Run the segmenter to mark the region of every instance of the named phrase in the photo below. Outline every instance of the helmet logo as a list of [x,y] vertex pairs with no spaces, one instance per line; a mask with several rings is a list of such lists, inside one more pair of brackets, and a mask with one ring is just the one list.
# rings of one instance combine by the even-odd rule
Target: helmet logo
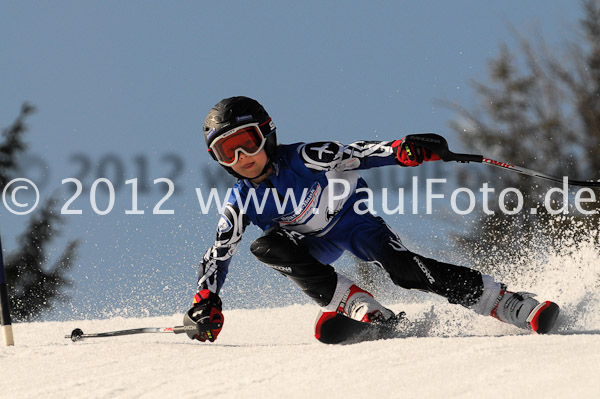
[[253,119],[253,116],[251,115],[243,115],[245,116],[236,117],[236,122],[241,122]]
[[207,139],[210,139],[212,135],[216,132],[216,128],[212,128],[207,134]]

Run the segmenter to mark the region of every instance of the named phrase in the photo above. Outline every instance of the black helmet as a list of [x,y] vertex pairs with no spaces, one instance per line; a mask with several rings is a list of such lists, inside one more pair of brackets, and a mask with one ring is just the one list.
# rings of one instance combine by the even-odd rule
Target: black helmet
[[[206,144],[212,157],[216,160],[216,157],[210,149],[211,144],[222,135],[238,126],[253,123],[258,123],[262,134],[266,140],[264,148],[271,162],[277,150],[277,142],[275,126],[267,112],[261,104],[255,100],[244,96],[238,96],[224,99],[215,105],[209,112],[205,120],[203,130]],[[221,165],[226,171],[237,178],[246,178],[234,172],[232,168],[227,166]]]

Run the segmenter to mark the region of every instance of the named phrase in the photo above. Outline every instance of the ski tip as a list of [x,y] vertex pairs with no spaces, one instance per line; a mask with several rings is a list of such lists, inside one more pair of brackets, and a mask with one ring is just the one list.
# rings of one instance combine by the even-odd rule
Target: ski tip
[[336,312],[323,312],[320,316],[317,322],[316,327],[315,338],[325,344],[338,344],[343,342],[349,338],[353,331],[350,327],[352,323],[350,319]]
[[560,312],[560,307],[555,303],[550,301],[546,301],[541,303],[532,312],[532,318],[529,320],[532,330],[539,334],[546,334],[550,332],[553,328],[556,322],[556,320]]

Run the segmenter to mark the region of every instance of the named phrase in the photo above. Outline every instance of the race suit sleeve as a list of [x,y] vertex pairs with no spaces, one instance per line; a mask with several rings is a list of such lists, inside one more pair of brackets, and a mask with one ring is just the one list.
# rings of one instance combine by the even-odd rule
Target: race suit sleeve
[[333,170],[342,171],[366,169],[382,166],[393,165],[401,165],[398,161],[395,155],[395,151],[392,147],[393,141],[357,141],[347,145],[334,141],[328,141],[324,142],[305,143],[298,146],[298,151],[302,159],[308,168],[317,171],[326,171]]
[[198,290],[207,289],[217,294],[223,285],[228,272],[228,268],[234,253],[242,237],[243,232],[249,223],[248,217],[244,214],[234,202],[228,202],[220,218],[217,229],[216,239],[214,243],[205,253],[199,267]]

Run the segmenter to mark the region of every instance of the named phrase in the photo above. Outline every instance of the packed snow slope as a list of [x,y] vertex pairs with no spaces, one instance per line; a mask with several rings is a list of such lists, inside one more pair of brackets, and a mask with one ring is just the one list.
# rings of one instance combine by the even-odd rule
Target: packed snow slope
[[285,308],[227,311],[224,330],[215,343],[201,343],[189,340],[186,336],[170,334],[150,334],[105,338],[90,338],[74,343],[63,337],[77,327],[88,333],[149,326],[169,326],[181,324],[180,317],[141,318],[18,324],[14,326],[16,346],[0,348],[0,390],[2,398],[212,398],[414,398],[600,398],[600,329],[580,329],[544,336],[528,334],[489,318],[474,315],[458,307],[436,302],[425,305],[412,304],[401,307],[412,314],[427,313],[432,322],[427,325],[429,332],[420,336],[337,346],[323,345],[312,337],[313,320],[318,308],[308,305],[297,305]]
[[14,325],[15,347],[0,347],[0,398],[7,398],[204,398],[455,398],[600,398],[600,269],[597,250],[582,246],[575,250],[548,258],[529,260],[530,266],[506,281],[515,289],[536,292],[541,299],[552,299],[562,307],[555,334],[542,336],[523,331],[489,317],[480,316],[465,308],[447,303],[440,298],[425,294],[388,305],[395,311],[405,311],[416,326],[409,337],[337,346],[323,345],[313,338],[313,324],[318,308],[312,305],[296,305],[278,308],[245,310],[225,308],[225,326],[215,343],[201,343],[170,333],[86,339],[75,343],[63,337],[77,327],[88,333],[143,327],[165,327],[182,324],[181,315],[147,318],[119,318],[57,322],[21,323]]

